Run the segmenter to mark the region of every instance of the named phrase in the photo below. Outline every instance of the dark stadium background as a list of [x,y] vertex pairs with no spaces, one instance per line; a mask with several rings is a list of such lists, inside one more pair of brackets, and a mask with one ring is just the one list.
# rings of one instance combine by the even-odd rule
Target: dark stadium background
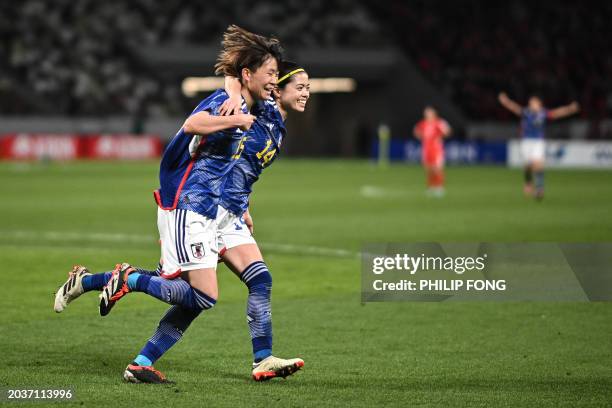
[[[289,56],[307,67],[312,77],[347,77],[357,80],[355,93],[314,94],[305,115],[291,119],[292,132],[283,153],[290,156],[367,156],[380,122],[390,125],[393,137],[408,138],[425,104],[434,104],[453,126],[457,139],[506,138],[517,134],[515,119],[497,103],[497,92],[504,90],[523,104],[532,92],[541,95],[547,105],[553,106],[578,100],[583,112],[569,123],[555,125],[549,135],[556,139],[611,138],[612,84],[611,39],[606,24],[612,16],[610,4],[566,1],[551,2],[409,1],[356,2],[347,0],[228,2],[167,1],[139,0],[127,2],[63,1],[2,2],[0,6],[0,112],[3,132],[78,132],[153,133],[169,139],[183,118],[206,93],[187,98],[181,92],[181,81],[188,76],[211,76],[223,29],[231,22],[263,34],[280,37]],[[481,125],[495,123],[494,132],[482,132]]]

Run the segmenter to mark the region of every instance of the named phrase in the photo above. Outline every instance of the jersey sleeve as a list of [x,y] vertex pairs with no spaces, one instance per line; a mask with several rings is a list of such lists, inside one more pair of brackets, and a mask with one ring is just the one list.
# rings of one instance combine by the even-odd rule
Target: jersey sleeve
[[229,98],[228,94],[223,90],[217,90],[211,95],[202,101],[200,103],[194,110],[190,116],[191,116],[197,113],[205,111],[214,116],[218,116],[220,107],[223,103],[223,102]]

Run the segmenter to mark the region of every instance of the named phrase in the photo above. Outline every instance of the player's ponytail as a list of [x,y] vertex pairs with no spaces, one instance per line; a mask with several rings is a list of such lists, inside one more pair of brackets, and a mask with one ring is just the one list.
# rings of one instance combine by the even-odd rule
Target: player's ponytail
[[268,38],[248,31],[235,25],[230,25],[224,33],[222,43],[223,48],[217,59],[215,66],[215,74],[219,75],[232,76],[240,78],[242,69],[247,68],[252,71],[256,71],[268,58],[275,58],[280,65],[282,58],[282,48],[279,41],[274,38]]

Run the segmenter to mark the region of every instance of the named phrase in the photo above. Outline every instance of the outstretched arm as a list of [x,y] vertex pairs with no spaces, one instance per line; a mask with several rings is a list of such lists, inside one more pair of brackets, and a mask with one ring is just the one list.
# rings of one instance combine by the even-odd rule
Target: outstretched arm
[[217,132],[222,130],[234,128],[239,128],[245,131],[249,129],[255,119],[255,116],[248,114],[240,114],[228,116],[218,116],[212,115],[205,111],[201,111],[187,118],[183,126],[183,131],[189,134],[205,135]]
[[240,80],[236,77],[229,76],[225,76],[225,80],[224,87],[229,97],[229,98],[225,100],[219,109],[219,115],[229,115],[241,113],[242,98],[241,93],[241,88],[242,86]]
[[420,132],[420,127],[417,123],[413,129],[413,134],[415,137],[416,138],[420,140],[422,137],[421,130]]
[[440,129],[444,138],[446,138],[450,136],[452,132],[452,129],[446,120],[442,120],[441,122]]
[[513,113],[518,116],[522,116],[521,115],[523,108],[517,103],[508,97],[506,93],[502,92],[498,95],[498,99],[501,104],[507,109]]
[[568,105],[559,107],[548,111],[548,117],[551,119],[558,119],[572,115],[580,111],[579,104],[575,101]]

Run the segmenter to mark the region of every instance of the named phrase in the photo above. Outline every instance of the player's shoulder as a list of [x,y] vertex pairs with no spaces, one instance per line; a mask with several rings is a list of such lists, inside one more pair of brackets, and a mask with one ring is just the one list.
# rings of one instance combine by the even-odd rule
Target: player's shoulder
[[270,98],[261,102],[261,106],[263,110],[264,111],[269,114],[272,114],[276,112],[280,112],[277,104],[273,97]]
[[269,98],[269,99],[262,101],[257,104],[255,114],[260,116],[262,115],[266,117],[266,119],[271,120],[278,121],[278,120],[282,121],[282,117],[280,111],[276,102],[273,98]]
[[201,111],[207,111],[215,115],[217,110],[223,102],[229,98],[227,92],[223,89],[217,89],[210,95],[201,101],[191,114],[194,114]]

